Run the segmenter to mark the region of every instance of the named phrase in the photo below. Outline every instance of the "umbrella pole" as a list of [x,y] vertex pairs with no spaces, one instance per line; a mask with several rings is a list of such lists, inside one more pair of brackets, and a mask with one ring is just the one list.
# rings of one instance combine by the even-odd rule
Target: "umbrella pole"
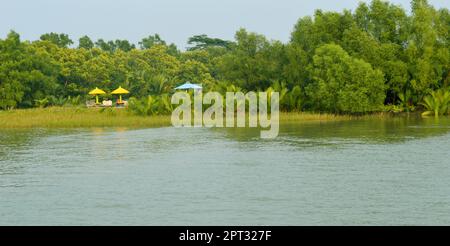
[[119,95],[119,103],[122,103],[122,97],[123,96]]
[[96,97],[96,104],[99,104],[99,99],[97,94]]

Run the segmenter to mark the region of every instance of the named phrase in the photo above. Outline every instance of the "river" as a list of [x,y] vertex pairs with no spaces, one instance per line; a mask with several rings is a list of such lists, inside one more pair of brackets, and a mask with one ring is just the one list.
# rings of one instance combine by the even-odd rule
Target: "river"
[[7,129],[0,130],[0,225],[450,225],[450,118],[430,119],[398,117],[383,119],[373,119],[318,123],[281,123],[279,136],[275,139],[260,139],[258,129],[157,128],[147,129]]

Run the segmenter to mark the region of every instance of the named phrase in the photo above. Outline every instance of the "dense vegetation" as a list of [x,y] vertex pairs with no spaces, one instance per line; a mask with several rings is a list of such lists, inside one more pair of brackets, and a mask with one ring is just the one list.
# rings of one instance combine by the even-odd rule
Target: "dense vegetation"
[[21,41],[18,33],[11,31],[0,43],[0,109],[23,108],[82,103],[86,99],[88,91],[97,87],[109,92],[121,85],[129,90],[135,98],[130,102],[141,107],[148,114],[166,113],[170,108],[168,97],[174,87],[186,81],[203,84],[206,90],[225,91],[275,90],[281,92],[281,108],[286,111],[306,111],[340,113],[364,113],[382,111],[410,111],[420,107],[429,110],[429,114],[447,114],[450,95],[447,90],[450,80],[450,14],[448,9],[436,9],[425,0],[412,0],[410,14],[400,7],[381,0],[373,0],[370,4],[362,3],[353,12],[346,10],[341,13],[317,10],[313,16],[301,18],[295,26],[289,43],[268,40],[264,36],[241,29],[236,33],[234,42],[201,35],[191,37],[188,41],[189,48],[182,53],[174,44],[168,44],[157,34],[146,37],[136,45],[126,40],[107,41],[100,39],[94,42],[86,36],[80,38],[77,47],[67,34],[45,33],[38,41]]

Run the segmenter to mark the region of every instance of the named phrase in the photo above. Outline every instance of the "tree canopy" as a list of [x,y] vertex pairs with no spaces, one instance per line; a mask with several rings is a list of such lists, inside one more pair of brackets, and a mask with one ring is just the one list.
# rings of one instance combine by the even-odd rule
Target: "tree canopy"
[[50,104],[57,104],[61,98],[85,97],[90,89],[97,87],[110,91],[119,86],[127,87],[135,97],[146,98],[150,95],[160,95],[170,93],[173,88],[186,80],[203,84],[206,90],[233,90],[252,91],[273,89],[285,92],[281,104],[282,110],[299,110],[341,113],[364,113],[381,111],[385,105],[420,105],[424,98],[433,91],[450,86],[450,14],[448,8],[436,9],[425,0],[412,0],[410,14],[399,6],[386,1],[374,0],[369,3],[362,2],[354,11],[330,12],[318,10],[313,15],[300,18],[295,25],[289,42],[283,43],[243,29],[238,30],[233,41],[210,37],[204,34],[191,37],[187,41],[188,49],[182,52],[173,44],[169,44],[157,34],[150,35],[142,39],[137,46],[127,40],[109,40],[99,39],[95,42],[87,36],[80,37],[77,47],[72,47],[73,42],[67,34],[50,33],[44,34],[36,41],[22,41],[18,33],[11,31],[4,39],[0,39],[0,109],[35,107],[42,100],[48,100]]

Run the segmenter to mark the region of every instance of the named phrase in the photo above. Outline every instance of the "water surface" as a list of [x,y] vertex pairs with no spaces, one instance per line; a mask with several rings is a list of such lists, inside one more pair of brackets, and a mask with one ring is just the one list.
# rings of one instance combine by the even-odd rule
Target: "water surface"
[[203,128],[177,129],[172,127],[134,130],[128,129],[62,129],[0,130],[0,225],[421,225],[450,224],[450,118],[422,119],[412,118],[379,119],[321,123],[282,123],[279,137],[272,140],[261,140],[257,129],[209,129]]

